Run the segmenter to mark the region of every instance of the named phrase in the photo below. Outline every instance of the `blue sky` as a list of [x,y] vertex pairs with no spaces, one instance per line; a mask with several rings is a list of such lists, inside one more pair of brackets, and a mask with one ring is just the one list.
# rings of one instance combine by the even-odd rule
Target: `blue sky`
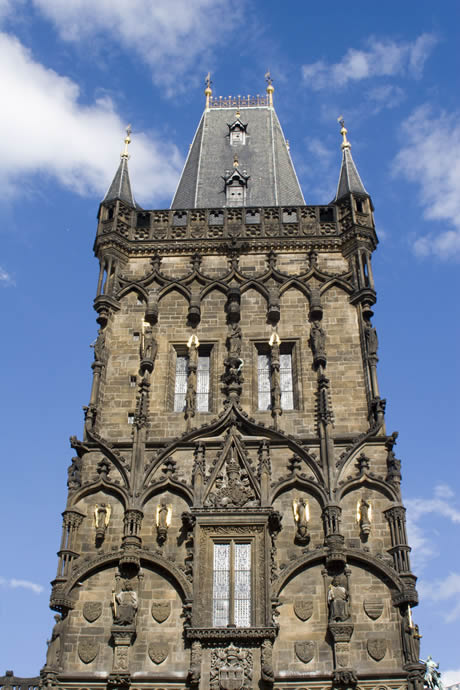
[[210,69],[215,96],[263,93],[267,68],[273,75],[275,105],[292,153],[307,203],[328,203],[334,196],[340,162],[339,114],[345,117],[355,162],[374,203],[380,243],[373,260],[378,296],[374,320],[380,339],[379,387],[387,400],[387,431],[400,430],[397,453],[403,462],[403,486],[421,602],[413,614],[422,631],[422,657],[430,654],[440,662],[446,684],[460,680],[457,639],[460,622],[460,527],[458,385],[460,214],[460,119],[458,35],[460,9],[455,0],[372,3],[356,0],[351,3],[256,0],[232,4],[219,0],[0,0],[1,152],[0,298],[5,322],[2,341],[3,396],[2,564],[0,568],[0,674],[7,667],[22,675],[35,675],[43,664],[53,614],[48,610],[49,582],[54,576],[66,493],[66,470],[72,455],[68,435],[82,435],[82,410],[89,399],[92,351],[88,348],[98,332],[92,305],[99,270],[92,254],[98,204],[116,171],[126,123],[133,125],[130,170],[136,199],[146,208],[167,208],[204,105],[203,80]]

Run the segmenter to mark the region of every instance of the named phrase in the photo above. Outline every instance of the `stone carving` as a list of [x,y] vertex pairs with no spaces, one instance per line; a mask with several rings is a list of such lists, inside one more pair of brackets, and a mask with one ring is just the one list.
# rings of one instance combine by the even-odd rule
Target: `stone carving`
[[169,646],[165,643],[156,641],[149,644],[148,650],[148,654],[150,658],[154,663],[158,665],[162,663],[167,657],[169,653]]
[[249,690],[252,688],[253,666],[253,655],[251,651],[247,649],[235,647],[232,643],[227,648],[212,650],[211,655],[210,686],[210,690]]
[[140,366],[140,374],[144,375],[147,371],[151,373],[153,370],[158,348],[157,342],[153,334],[152,328],[148,326],[143,334],[140,350],[140,357],[141,361]]
[[364,331],[367,353],[369,357],[376,357],[378,348],[378,339],[376,329],[372,325],[369,320],[365,322]]
[[261,670],[262,680],[268,683],[274,683],[273,657],[273,643],[269,640],[264,640],[261,647]]
[[386,653],[387,647],[387,640],[382,638],[369,638],[367,642],[367,649],[370,656],[376,661],[381,661],[384,657]]
[[332,677],[333,683],[333,688],[342,689],[347,689],[356,687],[358,680],[356,673],[353,669],[341,669],[339,670],[334,670]]
[[71,464],[68,469],[68,475],[67,484],[68,488],[72,491],[77,489],[81,487],[82,478],[81,476],[82,464],[82,459],[76,456],[71,459]]
[[344,667],[348,666],[349,658],[349,642],[340,642],[335,644],[335,655],[336,661],[338,666]]
[[403,650],[406,662],[411,663],[419,663],[420,657],[420,641],[421,637],[418,626],[413,623],[409,608],[405,613],[401,623],[401,629],[403,646]]
[[84,639],[79,642],[78,647],[78,653],[79,657],[83,663],[88,664],[90,663],[97,657],[99,649],[99,643],[91,639]]
[[329,586],[328,594],[327,598],[329,607],[329,621],[339,621],[339,622],[348,620],[350,614],[349,611],[349,595],[347,589],[347,582],[345,577],[337,576],[333,578],[332,582]]
[[171,611],[171,601],[153,601],[151,608],[152,617],[160,624],[164,622],[169,618]]
[[358,520],[360,529],[361,537],[364,541],[368,539],[371,530],[371,526],[372,508],[368,499],[365,495],[358,503]]
[[103,364],[106,360],[105,334],[102,328],[98,330],[98,335],[92,346],[94,349],[94,361]]
[[188,682],[192,688],[196,688],[199,686],[201,675],[201,671],[202,649],[201,643],[197,640],[192,642],[191,649],[191,656],[190,667],[188,673]]
[[370,598],[363,601],[363,607],[366,614],[373,620],[377,620],[382,614],[384,605],[382,600],[374,598]]
[[313,600],[311,597],[309,598],[296,599],[294,602],[294,612],[297,617],[304,622],[308,620],[311,616],[313,612]]
[[299,499],[293,501],[293,512],[296,525],[296,534],[295,539],[298,543],[303,545],[308,543],[310,539],[308,532],[309,510],[308,502],[302,497]]
[[295,652],[297,656],[303,663],[308,664],[312,660],[314,656],[316,651],[314,642],[310,640],[304,641],[297,641],[295,644]]
[[116,594],[114,593],[112,604],[114,623],[123,626],[132,626],[135,622],[136,615],[138,607],[138,598],[137,593],[133,590],[132,585],[126,581],[123,584],[121,591]]
[[59,668],[61,664],[61,636],[64,619],[59,615],[54,615],[55,624],[51,634],[51,638],[47,643],[48,646],[46,660],[46,666],[50,668]]
[[84,603],[83,608],[83,615],[86,620],[91,623],[95,622],[101,615],[102,611],[102,603],[94,601],[89,601]]
[[248,475],[233,457],[233,449],[231,459],[227,462],[226,469],[226,473],[217,476],[212,490],[208,495],[205,505],[221,508],[239,507],[257,505],[256,496],[251,486]]
[[110,504],[103,503],[99,505],[96,503],[94,511],[94,522],[96,530],[96,544],[99,545],[103,542],[108,525],[110,520],[111,512],[111,508]]
[[326,338],[325,333],[321,326],[319,321],[316,320],[312,322],[310,333],[309,343],[313,354],[313,362],[315,367],[326,365],[326,352],[325,348]]

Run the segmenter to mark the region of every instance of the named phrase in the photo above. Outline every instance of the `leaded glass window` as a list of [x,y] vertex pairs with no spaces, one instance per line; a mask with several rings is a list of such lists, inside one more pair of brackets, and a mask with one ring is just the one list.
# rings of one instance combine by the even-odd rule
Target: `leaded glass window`
[[176,358],[175,384],[174,395],[174,411],[179,412],[184,411],[185,407],[185,401],[187,388],[188,366],[188,356],[178,354]]
[[210,373],[210,354],[199,354],[197,369],[197,380],[196,403],[196,408],[198,412],[209,412]]
[[231,626],[242,627],[250,627],[251,621],[251,544],[231,541],[224,543],[214,543],[213,574],[213,626],[220,627]]
[[[291,343],[281,344],[280,363],[281,410],[295,410],[293,365],[293,347]],[[258,410],[270,410],[272,406],[271,381],[271,357],[269,351],[264,351],[258,348],[257,362]]]

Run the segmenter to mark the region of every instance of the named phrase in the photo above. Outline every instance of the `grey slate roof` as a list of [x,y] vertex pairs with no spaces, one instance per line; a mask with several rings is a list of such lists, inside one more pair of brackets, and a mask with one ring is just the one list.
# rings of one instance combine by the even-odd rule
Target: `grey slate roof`
[[229,127],[236,119],[236,107],[216,108],[205,111],[199,124],[172,203],[171,208],[212,208],[225,206],[225,190],[223,177],[233,169],[234,154],[238,154],[239,170],[249,176],[246,198],[246,206],[304,205],[305,203],[280,124],[274,109],[267,106],[240,108],[240,120],[247,125],[246,143],[230,145]]
[[352,157],[349,145],[343,149],[343,155],[337,190],[334,202],[351,193],[362,196],[369,196],[362,182]]
[[112,201],[118,199],[131,206],[134,208],[140,208],[134,198],[131,188],[128,169],[128,160],[127,156],[122,155],[118,169],[110,186],[102,202],[102,203]]

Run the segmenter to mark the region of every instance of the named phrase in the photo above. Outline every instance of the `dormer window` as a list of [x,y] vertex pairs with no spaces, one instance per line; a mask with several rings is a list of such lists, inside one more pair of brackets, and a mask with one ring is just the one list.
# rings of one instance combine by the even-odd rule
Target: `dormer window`
[[239,111],[236,114],[236,119],[233,123],[228,125],[229,131],[230,145],[243,145],[246,143],[247,125],[242,123],[239,116]]
[[238,160],[235,153],[234,171],[228,171],[223,179],[225,183],[226,205],[228,207],[242,206],[246,205],[247,197],[247,191],[249,176],[244,170],[240,171],[238,168]]

